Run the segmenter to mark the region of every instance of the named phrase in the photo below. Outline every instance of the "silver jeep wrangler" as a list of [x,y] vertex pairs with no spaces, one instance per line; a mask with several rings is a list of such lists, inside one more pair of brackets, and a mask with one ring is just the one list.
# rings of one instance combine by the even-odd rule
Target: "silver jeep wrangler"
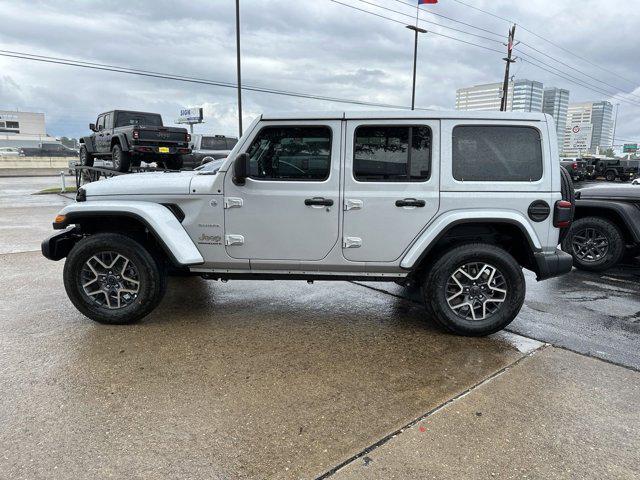
[[54,228],[64,230],[42,242],[43,255],[55,261],[66,257],[64,283],[68,296],[81,313],[98,322],[123,325],[141,319],[157,306],[166,290],[166,277],[173,273],[196,275],[209,279],[260,279],[389,281],[421,285],[428,317],[453,333],[481,336],[500,330],[516,318],[525,298],[524,268],[535,272],[539,281],[571,271],[572,258],[557,248],[571,220],[573,210],[571,181],[559,166],[554,120],[543,114],[476,112],[397,112],[349,112],[261,116],[254,121],[218,170],[193,172],[161,172],[128,174],[88,184],[79,190],[76,203],[65,207],[55,219]]

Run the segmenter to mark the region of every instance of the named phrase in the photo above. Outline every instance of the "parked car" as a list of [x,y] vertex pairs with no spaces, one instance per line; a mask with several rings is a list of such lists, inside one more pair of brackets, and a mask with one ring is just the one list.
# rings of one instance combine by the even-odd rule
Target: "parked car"
[[560,158],[560,165],[566,168],[571,177],[572,181],[580,181],[585,178],[586,170],[585,171],[586,163],[584,160],[575,158]]
[[19,154],[19,148],[15,147],[0,147],[0,156],[18,156]]
[[89,127],[94,133],[80,139],[80,151],[79,156],[81,165],[93,166],[95,159],[108,160],[112,162],[112,168],[121,172],[128,172],[131,166],[140,166],[141,160],[150,163],[155,162],[159,168],[166,168],[178,171],[182,166],[182,155],[192,152],[189,146],[190,136],[185,128],[163,126],[162,117],[156,113],[119,110],[99,114],[95,124],[91,123]]
[[35,147],[23,147],[19,148],[19,155],[30,157],[69,157],[78,155],[78,151],[61,144],[62,143],[44,142]]
[[222,135],[206,135],[196,134],[192,136],[191,149],[191,153],[182,156],[184,168],[194,168],[202,164],[205,159],[210,159],[214,160],[226,158],[239,140],[233,137],[229,137]]
[[226,158],[217,172],[158,172],[123,175],[81,186],[75,203],[60,210],[53,227],[63,231],[42,242],[43,256],[56,261],[66,257],[63,278],[68,297],[81,312],[95,321],[113,324],[131,323],[150,313],[159,303],[166,289],[166,266],[208,279],[389,281],[422,286],[427,315],[446,329],[462,335],[485,335],[502,329],[514,319],[523,304],[526,287],[522,269],[532,270],[540,280],[570,272],[572,256],[556,248],[562,235],[567,232],[573,210],[571,180],[552,153],[558,143],[551,117],[540,113],[498,112],[358,112],[330,115],[262,115],[248,127],[232,157]]
[[607,181],[612,182],[619,178],[622,181],[632,180],[638,176],[638,161],[629,161],[617,159],[586,158],[586,177],[590,179],[595,179],[603,176]]
[[574,221],[567,236],[562,243],[562,249],[572,255],[577,268],[593,271],[604,271],[616,265],[625,255],[634,256],[640,254],[640,189],[634,185],[619,185],[615,186],[597,186],[580,189],[576,193]]

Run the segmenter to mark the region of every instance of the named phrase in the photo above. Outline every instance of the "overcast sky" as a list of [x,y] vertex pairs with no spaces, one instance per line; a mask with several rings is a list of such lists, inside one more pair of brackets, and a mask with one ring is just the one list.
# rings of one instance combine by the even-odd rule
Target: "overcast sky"
[[[196,1],[129,0],[125,1],[0,1],[0,49],[75,59],[231,82],[235,81],[235,4],[232,0]],[[325,0],[241,0],[243,83],[270,88],[407,106],[410,102],[413,34],[399,24]],[[463,0],[469,4],[505,17],[601,67],[583,61],[518,27],[516,38],[527,44],[517,47],[550,65],[557,65],[545,53],[594,78],[589,78],[568,67],[560,67],[567,73],[606,91],[631,93],[606,94],[592,91],[519,60],[511,68],[516,76],[571,90],[571,102],[608,99],[620,105],[617,139],[640,141],[640,107],[626,102],[640,103],[640,61],[638,33],[640,9],[637,1],[621,0]],[[78,136],[87,133],[87,125],[100,112],[116,108],[156,111],[171,125],[182,106],[204,106],[206,124],[195,127],[197,132],[237,135],[236,98],[234,89],[148,78],[0,57],[0,108],[45,112],[48,134]],[[438,109],[454,109],[455,88],[502,80],[504,65],[502,54],[428,33],[420,39],[416,106]],[[433,12],[506,36],[509,23],[450,0],[440,0],[439,4],[422,6],[421,18],[486,37],[480,38],[424,23],[423,28],[503,51],[497,36],[426,13]],[[245,122],[264,110],[334,110],[359,108],[342,104],[245,91]],[[412,22],[408,17],[374,7],[371,2],[413,16],[416,9],[397,0],[339,0],[401,21]]]

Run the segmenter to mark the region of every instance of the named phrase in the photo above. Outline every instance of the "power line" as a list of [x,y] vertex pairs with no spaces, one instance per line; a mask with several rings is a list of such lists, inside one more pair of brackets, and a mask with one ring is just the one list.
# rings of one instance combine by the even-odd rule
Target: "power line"
[[[481,27],[476,26],[472,24],[461,21],[445,15],[434,12],[431,10],[420,10],[421,13],[427,13],[427,14],[443,18],[453,22],[491,34],[495,35],[501,38],[503,37],[503,35]],[[399,3],[411,7],[415,9],[417,5],[409,3],[402,0],[393,0]]]
[[615,89],[616,91],[638,98],[640,101],[640,97],[630,92],[625,91],[619,87],[603,81],[568,64],[538,49],[524,42],[520,42],[520,44],[532,50],[537,52],[546,57],[558,63],[587,77],[605,85]]
[[[591,89],[599,93],[603,93],[610,96],[615,96],[621,94],[625,94],[629,95],[627,92],[619,91],[618,90],[613,92],[608,91],[603,87],[598,86],[581,79],[561,70],[559,70],[555,67],[543,61],[536,57],[529,54],[525,54],[520,51],[521,59],[525,60],[530,59],[540,64],[556,70],[561,73],[567,77],[577,80],[583,83],[585,87]],[[632,99],[627,99],[623,100],[640,107],[640,102]]]
[[[396,19],[367,10],[345,3],[341,2],[337,0],[328,0],[331,2],[365,13],[396,23],[401,25],[406,26],[406,22],[401,21]],[[489,47],[464,40],[459,38],[436,32],[430,30],[429,33],[433,35],[439,36],[463,43],[487,50],[503,54],[503,52],[499,50]]]
[[[582,83],[583,81],[575,77],[567,76],[552,70],[550,70],[526,57],[520,57],[521,61],[528,63],[542,70],[564,79],[569,82],[595,92],[601,94],[611,97],[615,96],[610,93],[600,89],[591,87]],[[629,100],[618,98],[616,99],[621,102],[627,103],[634,106],[639,106],[639,105]]]
[[[489,41],[497,43],[502,44],[502,41],[491,38],[452,27],[447,26],[431,21],[420,18],[419,17],[419,21],[425,23],[438,26],[439,27],[451,30],[468,35],[474,36],[478,38],[484,39]],[[410,15],[400,11],[393,9],[371,2],[367,0],[357,0],[357,1],[400,15],[407,17],[411,19],[415,19],[415,15]]]
[[[75,67],[133,75],[146,77],[163,79],[228,88],[238,88],[236,83],[185,76],[112,65],[80,61],[57,57],[52,57],[12,51],[0,50],[0,56]],[[364,101],[317,95],[291,91],[274,89],[250,85],[241,85],[246,90],[277,95],[340,103],[387,108],[404,109],[409,109],[409,106]],[[419,110],[429,110],[420,107]]]
[[629,79],[611,70],[601,66],[590,60],[546,38],[525,27],[521,24],[512,20],[505,18],[494,13],[469,4],[459,0],[454,0],[455,2],[493,17],[511,23],[517,23],[520,28],[539,39],[544,41],[553,46],[587,63],[599,69],[623,80],[637,87],[638,82]]

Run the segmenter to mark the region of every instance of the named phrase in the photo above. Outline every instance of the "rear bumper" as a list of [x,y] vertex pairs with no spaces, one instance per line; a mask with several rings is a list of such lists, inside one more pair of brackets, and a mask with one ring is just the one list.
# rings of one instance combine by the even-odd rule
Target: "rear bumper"
[[538,269],[537,270],[537,280],[539,281],[569,273],[572,269],[573,259],[571,255],[561,250],[557,250],[552,253],[535,253],[534,256]]
[[[191,153],[191,149],[187,147],[175,146],[162,147],[150,145],[133,145],[131,150],[133,154],[147,155],[151,155],[159,158],[163,156],[172,155],[186,155]],[[161,152],[159,148],[166,148],[168,151]]]

